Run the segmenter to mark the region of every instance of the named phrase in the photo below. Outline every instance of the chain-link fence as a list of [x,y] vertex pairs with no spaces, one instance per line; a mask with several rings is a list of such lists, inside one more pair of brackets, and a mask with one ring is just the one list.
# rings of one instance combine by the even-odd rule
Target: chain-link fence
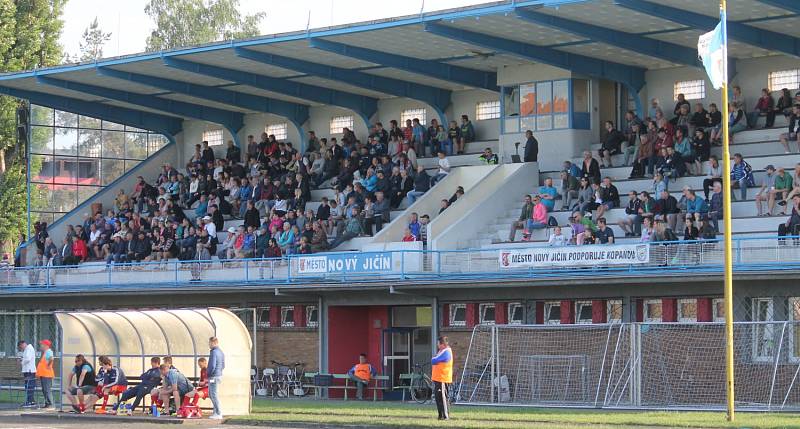
[[[56,378],[61,376],[58,372],[60,355],[58,354],[60,337],[58,326],[52,312],[0,312],[0,403],[19,405],[25,402],[24,381],[21,371],[20,359],[21,353],[18,349],[18,341],[24,341],[37,347],[40,341],[46,339],[52,341],[56,362]],[[39,403],[43,403],[41,389],[36,389],[36,398]],[[60,393],[55,388],[53,394],[57,400]],[[37,350],[37,362],[42,353]]]
[[[724,409],[726,396],[724,323],[647,323],[619,324],[557,326],[537,325],[479,326],[475,328],[461,378],[457,384],[456,398],[460,403],[539,406],[567,406],[617,408],[698,409]],[[756,410],[800,410],[800,322],[737,322],[734,327],[735,387],[737,408]]]

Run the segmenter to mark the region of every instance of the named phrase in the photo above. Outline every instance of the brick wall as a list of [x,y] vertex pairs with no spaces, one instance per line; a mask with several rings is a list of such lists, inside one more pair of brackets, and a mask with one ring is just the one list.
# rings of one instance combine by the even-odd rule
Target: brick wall
[[21,377],[19,359],[5,357],[7,358],[0,358],[0,378],[14,378]]
[[258,368],[273,367],[271,360],[289,364],[299,361],[306,363],[305,370],[309,372],[318,370],[318,333],[316,329],[306,328],[274,328],[257,331],[257,364]]
[[442,329],[439,335],[444,335],[448,337],[449,343],[455,358],[453,371],[454,375],[454,379],[458,379],[461,375],[463,364],[466,358],[469,348],[472,330],[456,329]]

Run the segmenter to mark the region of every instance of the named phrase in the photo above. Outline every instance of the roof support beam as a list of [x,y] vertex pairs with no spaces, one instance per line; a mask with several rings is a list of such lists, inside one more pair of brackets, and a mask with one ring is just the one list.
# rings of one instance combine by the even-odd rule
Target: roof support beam
[[[729,37],[734,40],[764,49],[779,52],[796,57],[800,56],[800,38],[754,27],[734,21],[728,21],[727,25]],[[711,31],[719,22],[719,18],[705,15],[655,3],[645,0],[615,0],[618,5],[625,8],[688,26],[692,28],[704,31]]]
[[425,23],[425,30],[437,35],[466,43],[477,45],[556,67],[591,76],[612,80],[626,84],[638,91],[645,85],[645,70],[641,68],[618,63],[565,52],[545,47],[446,26],[439,23]]
[[238,56],[249,60],[283,68],[318,77],[332,80],[399,97],[404,97],[424,102],[435,109],[443,123],[446,123],[445,110],[450,103],[451,91],[430,86],[371,74],[355,70],[330,66],[278,55],[236,47],[234,51]]
[[372,63],[455,83],[470,87],[499,92],[496,73],[482,71],[431,60],[425,60],[354,46],[348,45],[319,38],[313,38],[308,41],[311,47]]
[[800,14],[800,3],[795,0],[756,0],[765,4],[779,8],[798,14]]
[[174,136],[182,131],[182,119],[163,115],[99,103],[86,101],[68,97],[64,97],[51,94],[6,87],[0,87],[0,94],[28,100],[32,103],[40,105],[122,124],[161,133],[170,136]]
[[287,101],[267,98],[230,90],[207,86],[199,85],[189,82],[174,80],[153,76],[127,72],[104,67],[98,67],[96,72],[100,75],[137,83],[177,93],[261,112],[269,113],[284,117],[295,123],[304,124],[308,119],[309,115],[308,106]]
[[93,95],[111,100],[133,104],[152,109],[158,110],[180,116],[216,123],[226,127],[234,137],[243,125],[243,114],[190,103],[160,98],[155,96],[128,92],[44,76],[37,76],[37,82],[48,85]]
[[173,68],[200,75],[212,77],[263,90],[282,94],[319,103],[341,107],[351,110],[361,118],[369,128],[370,118],[377,112],[377,99],[374,98],[294,81],[266,76],[259,74],[200,63],[174,57],[163,57],[164,64]]
[[593,40],[656,58],[663,59],[674,63],[702,68],[702,64],[699,60],[696,49],[689,48],[684,46],[613,29],[567,19],[557,16],[529,10],[518,8],[515,15],[523,20],[567,32]]

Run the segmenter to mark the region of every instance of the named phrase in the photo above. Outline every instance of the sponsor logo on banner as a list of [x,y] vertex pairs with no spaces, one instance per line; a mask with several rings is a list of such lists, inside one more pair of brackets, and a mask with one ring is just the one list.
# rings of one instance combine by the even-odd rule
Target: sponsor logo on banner
[[521,268],[531,268],[584,266],[631,265],[649,263],[649,244],[634,244],[632,245],[596,246],[576,246],[552,248],[548,247],[502,250],[499,254],[499,266],[504,269]]
[[304,256],[298,258],[297,274],[347,273],[367,273],[390,272],[393,268],[393,254],[389,252],[363,253],[353,253],[347,254],[335,254],[320,256]]

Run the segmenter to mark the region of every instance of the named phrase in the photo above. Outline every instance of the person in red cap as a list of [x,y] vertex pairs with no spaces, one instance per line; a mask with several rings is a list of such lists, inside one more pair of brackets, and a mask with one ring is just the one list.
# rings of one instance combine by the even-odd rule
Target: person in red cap
[[52,344],[49,339],[39,340],[39,348],[41,352],[41,357],[36,367],[36,375],[40,380],[40,381],[45,402],[45,408],[50,409],[53,407],[52,402],[52,384],[54,376],[54,355],[51,348]]

